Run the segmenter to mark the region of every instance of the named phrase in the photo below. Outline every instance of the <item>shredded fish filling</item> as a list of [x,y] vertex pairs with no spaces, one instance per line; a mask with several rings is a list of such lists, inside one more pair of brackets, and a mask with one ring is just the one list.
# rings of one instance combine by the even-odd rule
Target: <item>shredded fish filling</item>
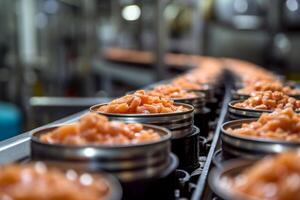
[[56,144],[85,145],[92,144],[103,144],[107,145],[128,144],[134,144],[146,142],[159,140],[161,138],[159,134],[153,130],[149,129],[145,130],[142,124],[126,124],[122,122],[116,121],[109,121],[107,117],[93,113],[89,113],[84,116],[76,123],[62,126],[52,131],[42,135],[39,139],[45,143]]
[[242,102],[234,104],[235,107],[242,108],[250,109],[269,110],[273,110],[278,108],[280,109],[291,108],[294,110],[298,110],[300,107],[300,101],[288,96],[281,92],[275,91],[276,92],[269,91],[265,91],[267,92],[258,92],[254,94],[254,95]]
[[299,200],[300,188],[300,154],[297,150],[297,152],[289,152],[280,154],[273,157],[268,157],[256,163],[252,166],[246,169],[238,175],[233,177],[225,176],[221,178],[220,184],[226,189],[242,196],[248,199],[267,200]]
[[241,128],[232,129],[230,128],[227,129],[228,132],[235,135],[251,137],[258,138],[264,138],[277,140],[294,141],[300,141],[300,115],[296,113],[290,108],[287,108],[283,110],[278,109],[271,113],[263,113],[258,120],[250,123],[244,123]]
[[131,114],[139,114],[162,113],[169,113],[176,112],[187,111],[188,109],[182,106],[176,106],[172,100],[158,96],[153,96],[149,94],[148,94],[143,90],[139,90],[132,94],[130,94],[114,100],[108,104],[100,107],[98,111],[105,113]]
[[279,82],[260,81],[258,81],[256,82],[248,85],[237,91],[239,94],[250,95],[251,95],[256,92],[261,91],[270,91],[274,92],[276,91],[284,93],[286,95],[291,95],[291,96],[300,94],[300,91],[295,89],[293,89],[287,86],[283,86],[283,84]]
[[179,87],[170,84],[168,85],[161,85],[157,86],[151,90],[146,93],[152,96],[159,96],[172,99],[177,99],[190,98],[194,98],[198,96],[195,92],[192,92],[182,89]]
[[[40,162],[33,164],[19,165],[15,164],[0,166],[0,199],[25,200],[80,200],[84,199],[93,200],[105,200],[110,190],[106,180],[101,175],[80,174],[72,170],[65,172],[53,168],[49,168],[44,164]],[[89,180],[88,182],[83,180],[85,175]],[[72,172],[72,176],[67,174],[71,172]]]

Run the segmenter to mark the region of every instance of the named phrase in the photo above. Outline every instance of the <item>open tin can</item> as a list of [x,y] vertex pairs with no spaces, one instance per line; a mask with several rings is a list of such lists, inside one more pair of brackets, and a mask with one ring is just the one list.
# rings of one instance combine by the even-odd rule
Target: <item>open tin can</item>
[[70,145],[50,144],[40,141],[40,136],[62,125],[55,125],[55,126],[38,129],[32,133],[31,142],[31,156],[33,160],[47,160],[64,163],[70,163],[79,169],[91,172],[105,171],[114,175],[120,180],[123,188],[123,199],[140,199],[145,195],[147,196],[142,199],[156,199],[162,197],[165,199],[172,199],[174,194],[175,180],[175,170],[178,165],[178,158],[171,153],[170,144],[171,132],[164,128],[151,125],[143,125],[144,129],[152,129],[160,135],[161,139],[156,141],[131,145],[92,145],[78,146]]
[[235,101],[231,101],[228,105],[229,117],[229,119],[234,120],[238,119],[251,118],[258,118],[260,117],[262,113],[269,113],[273,112],[273,110],[269,110],[251,109],[241,108],[234,106],[234,104],[239,103],[245,101],[243,100],[233,100]]
[[207,84],[203,84],[202,87],[202,89],[196,90],[189,90],[192,91],[197,92],[201,92],[205,94],[205,98],[206,102],[210,102],[214,97],[214,89],[211,85]]
[[179,164],[181,168],[187,170],[199,166],[198,160],[199,150],[198,151],[199,145],[198,141],[199,133],[199,129],[193,126],[194,112],[194,107],[191,105],[180,103],[174,103],[174,105],[179,106],[183,106],[188,109],[187,111],[170,113],[146,114],[121,114],[109,113],[97,112],[98,108],[107,104],[101,104],[93,106],[90,109],[91,112],[95,112],[99,114],[104,115],[111,120],[123,121],[127,123],[143,123],[155,125],[160,126],[166,128],[170,130],[172,134],[172,141],[171,139],[172,147],[172,151],[178,156],[179,160]]
[[194,112],[195,114],[202,110],[205,105],[205,94],[201,92],[193,92],[197,95],[196,97],[186,98],[172,98],[173,101],[177,103],[180,103],[192,105],[194,108]]
[[90,112],[94,112],[103,115],[107,117],[111,120],[119,121],[123,121],[127,123],[136,123],[149,124],[159,126],[166,128],[170,130],[172,134],[172,138],[180,138],[190,134],[193,128],[194,114],[194,107],[190,105],[181,103],[173,103],[177,106],[182,106],[188,109],[187,111],[168,113],[146,114],[120,114],[112,113],[98,112],[98,108],[107,104],[101,104],[95,105],[90,108]]
[[215,96],[215,92],[213,87],[207,84],[205,84],[204,86],[203,84],[203,89],[197,90],[190,90],[188,91],[196,92],[200,92],[205,94],[205,106],[210,109],[210,113],[209,116],[211,120],[214,120],[217,115],[217,111],[219,107],[219,102],[217,98]]
[[160,127],[149,125],[143,125],[145,129],[152,129],[160,135],[161,139],[157,141],[131,145],[116,145],[112,146],[106,145],[93,145],[77,146],[73,145],[51,144],[45,143],[40,140],[40,136],[60,126],[61,125],[55,125],[55,126],[43,128],[35,131],[32,133],[31,144],[31,155],[34,160],[47,160],[75,162],[84,169],[92,171],[104,171],[112,173],[118,177],[121,181],[131,181],[137,179],[152,177],[161,174],[168,166],[170,162],[170,144],[171,134],[169,130]]
[[[235,100],[230,102],[229,102],[228,106],[228,110],[229,114],[228,116],[230,120],[244,119],[247,118],[258,118],[260,117],[262,113],[272,113],[274,110],[253,109],[240,108],[235,106],[234,105],[234,104],[243,102],[245,100]],[[295,111],[298,113],[300,113],[300,110]]]
[[244,195],[238,194],[234,191],[227,188],[221,180],[225,177],[234,177],[236,176],[244,170],[252,165],[253,165],[253,161],[249,160],[231,160],[233,161],[228,161],[223,164],[222,167],[217,167],[213,168],[209,174],[209,178],[208,179],[209,185],[217,199],[226,200],[250,200],[256,199]]
[[300,147],[300,142],[294,142],[274,140],[266,139],[262,138],[246,137],[230,134],[227,130],[229,128],[235,129],[241,127],[245,123],[250,123],[255,121],[258,119],[242,119],[240,120],[236,120],[224,123],[221,130],[221,135],[223,154],[224,158],[229,159],[229,158],[240,157],[248,159],[256,159],[264,156],[270,154],[280,153],[291,150],[294,150]]
[[194,108],[194,125],[198,127],[200,130],[200,135],[203,136],[207,137],[209,132],[209,122],[210,118],[209,117],[210,111],[209,109],[205,107],[205,94],[201,92],[195,92],[197,95],[197,97],[189,98],[177,98],[179,99],[173,98],[174,102],[188,104],[193,106]]

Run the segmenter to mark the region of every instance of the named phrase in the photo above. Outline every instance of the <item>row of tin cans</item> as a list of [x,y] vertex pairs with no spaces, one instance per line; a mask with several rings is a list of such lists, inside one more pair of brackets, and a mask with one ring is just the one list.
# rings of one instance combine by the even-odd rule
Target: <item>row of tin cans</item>
[[[120,180],[123,190],[123,199],[174,199],[175,177],[175,170],[179,168],[191,172],[199,167],[199,135],[207,137],[209,130],[209,122],[211,119],[212,110],[216,111],[217,103],[212,88],[207,87],[205,91],[196,91],[197,97],[193,98],[179,99],[174,99],[175,105],[185,107],[186,111],[170,113],[148,114],[115,114],[99,112],[98,108],[106,104],[93,105],[89,111],[103,115],[114,121],[122,121],[128,123],[142,123],[145,129],[152,129],[159,133],[161,137],[160,141],[151,142],[146,144],[130,145],[119,145],[111,147],[98,145],[78,146],[46,144],[40,141],[40,136],[62,125],[38,129],[32,132],[31,147],[31,156],[33,160],[49,160],[68,164],[75,165],[81,169],[94,172],[104,171],[113,174]],[[205,107],[210,104],[210,108]]]
[[[209,174],[209,184],[214,193],[219,199],[230,200],[241,200],[238,196],[221,186],[220,181],[221,177],[233,177],[240,173],[252,165],[258,160],[266,156],[289,151],[299,149],[300,143],[296,142],[272,140],[261,138],[244,137],[231,134],[227,129],[232,129],[241,128],[243,124],[248,124],[255,121],[264,113],[271,113],[271,110],[248,109],[236,107],[235,104],[244,101],[251,96],[240,94],[235,90],[231,90],[231,97],[232,101],[228,103],[227,110],[227,122],[224,122],[222,126],[220,135],[221,149],[215,152],[213,160],[215,167]],[[293,96],[294,98],[299,99],[299,96]]]
[[243,124],[247,124],[255,121],[264,113],[270,113],[273,111],[271,110],[247,109],[234,106],[234,105],[245,100],[240,99],[231,101],[228,105],[228,116],[229,122],[223,124],[222,129],[221,137],[224,154],[235,157],[256,158],[260,157],[267,154],[278,153],[294,149],[299,147],[300,143],[295,142],[279,141],[270,140],[266,139],[250,138],[241,137],[228,133],[227,129],[230,128],[234,129],[236,128],[240,128]]

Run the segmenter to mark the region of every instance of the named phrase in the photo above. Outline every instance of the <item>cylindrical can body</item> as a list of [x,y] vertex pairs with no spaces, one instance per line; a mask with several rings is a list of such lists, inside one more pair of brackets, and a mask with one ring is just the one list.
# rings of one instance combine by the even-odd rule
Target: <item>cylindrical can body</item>
[[101,104],[90,107],[90,111],[103,115],[107,116],[111,120],[123,121],[127,123],[138,123],[149,124],[159,126],[166,128],[170,130],[172,134],[172,138],[178,138],[183,137],[190,134],[193,129],[194,119],[194,107],[190,105],[181,103],[174,103],[175,105],[180,106],[184,106],[188,111],[169,113],[147,114],[121,114],[109,113],[97,112],[98,108],[107,104]]
[[175,139],[172,139],[171,143],[172,143],[171,148],[173,153],[176,154],[179,159],[179,168],[183,169],[190,172],[199,167],[199,130],[195,125],[192,133],[184,137]]

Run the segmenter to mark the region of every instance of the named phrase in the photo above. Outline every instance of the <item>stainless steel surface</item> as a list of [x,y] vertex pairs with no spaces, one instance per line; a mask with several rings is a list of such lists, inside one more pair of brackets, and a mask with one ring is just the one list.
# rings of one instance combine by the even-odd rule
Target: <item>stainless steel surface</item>
[[222,168],[218,168],[216,167],[209,173],[209,177],[208,181],[210,187],[217,196],[225,200],[243,200],[250,199],[244,196],[240,196],[232,191],[228,190],[228,187],[225,188],[224,185],[220,184],[220,180],[225,176],[229,177],[233,177],[237,175],[246,168],[251,166],[254,162],[251,160],[231,160],[233,161],[228,161],[224,163]]
[[266,139],[258,138],[242,137],[235,135],[231,134],[226,130],[229,128],[235,129],[241,127],[243,123],[248,123],[258,120],[256,119],[242,119],[240,120],[236,120],[228,122],[223,124],[221,132],[221,137],[223,148],[224,153],[229,154],[233,156],[242,157],[252,159],[261,157],[265,155],[279,153],[287,151],[292,150],[298,149],[300,146],[300,142],[294,142],[275,140]]
[[33,132],[31,142],[31,155],[33,160],[54,160],[63,162],[65,161],[74,162],[78,165],[81,165],[83,169],[95,171],[101,170],[113,173],[114,174],[123,181],[129,181],[146,178],[154,177],[162,173],[168,166],[170,162],[170,146],[171,132],[167,129],[151,125],[143,125],[145,130],[152,129],[161,135],[161,140],[151,142],[131,145],[116,145],[112,146],[108,145],[90,145],[80,146],[56,144],[47,144],[39,140],[40,136],[62,125],[53,125],[55,126],[39,129]]
[[35,107],[52,107],[50,108],[57,107],[83,107],[88,107],[97,103],[102,102],[108,102],[112,99],[111,98],[101,97],[47,97],[43,96],[45,97],[31,97],[29,101],[30,105],[30,106]]
[[[258,118],[260,117],[262,113],[270,113],[274,111],[275,110],[271,110],[253,109],[248,109],[235,107],[234,104],[239,103],[245,101],[243,100],[235,100],[230,102],[229,102],[228,106],[229,118],[232,120],[236,119],[251,118]],[[300,113],[300,110],[295,111],[298,113]]]
[[245,101],[243,100],[233,100],[235,101],[231,101],[228,105],[228,109],[230,116],[231,119],[248,118],[256,118],[260,117],[261,114],[265,112],[266,113],[270,113],[273,111],[271,110],[261,110],[255,109],[257,110],[251,109],[239,108],[234,106],[234,104],[239,103]]
[[164,14],[165,8],[169,0],[155,0],[155,10],[154,8],[155,16],[155,21],[154,25],[155,35],[155,52],[154,50],[155,56],[155,67],[156,77],[157,81],[164,79],[166,76],[166,69],[164,60],[167,47],[167,40],[168,40],[167,36],[166,25],[166,20]]
[[29,99],[30,108],[30,112],[32,116],[31,119],[31,126],[36,127],[40,126],[56,119],[58,119],[71,114],[76,113],[89,108],[91,106],[100,103],[108,102],[112,99],[103,97],[33,97]]
[[198,90],[190,90],[196,92],[201,92],[205,94],[205,98],[206,102],[211,102],[214,98],[214,88],[211,86],[207,84],[204,84],[202,89]]
[[90,111],[107,116],[111,120],[124,121],[127,123],[137,123],[150,124],[160,126],[166,128],[170,130],[172,134],[172,138],[180,138],[185,136],[191,133],[193,129],[194,107],[190,105],[186,104],[178,103],[173,104],[177,106],[182,106],[186,107],[189,111],[179,112],[169,113],[147,114],[124,114],[106,113],[100,112],[96,110],[100,107],[107,104],[101,104],[95,105],[90,108]]
[[199,135],[200,131],[198,127],[194,126],[193,125],[193,130],[190,134],[185,137],[180,138],[176,139],[172,139],[171,144],[171,149],[174,154],[178,157],[179,161],[179,169],[182,169],[188,171],[186,172],[191,172],[195,170],[200,166],[199,159],[200,147],[199,149],[200,144],[199,139]]
[[236,91],[237,90],[233,90],[231,91],[232,99],[235,100],[244,100],[250,97],[250,95],[241,94]]
[[173,98],[174,102],[188,104],[193,106],[194,108],[194,113],[196,114],[203,110],[203,109],[205,105],[205,94],[201,92],[195,92],[197,96],[198,97],[188,98]]

